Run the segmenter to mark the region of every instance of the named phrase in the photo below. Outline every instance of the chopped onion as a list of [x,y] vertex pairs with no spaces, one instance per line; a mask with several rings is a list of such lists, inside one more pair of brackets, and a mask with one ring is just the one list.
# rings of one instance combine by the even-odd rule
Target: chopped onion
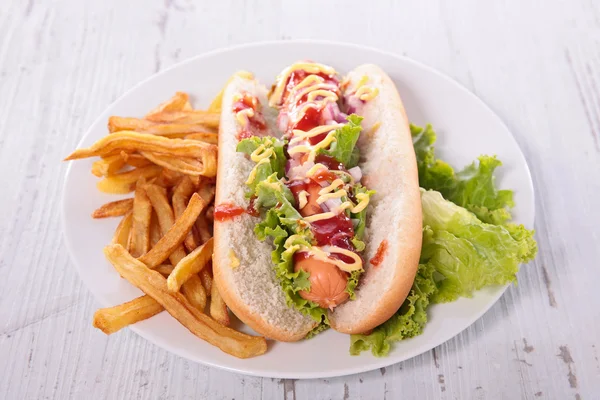
[[355,166],[357,167],[350,168],[348,171],[348,172],[356,182],[360,182],[360,181],[362,178],[362,172],[360,168],[361,167]]
[[305,178],[308,170],[314,166],[314,162],[310,162],[308,161],[301,165],[299,163],[296,159],[292,158],[288,160],[287,164],[289,164],[289,168],[287,174],[290,179]]
[[287,131],[289,120],[289,115],[285,112],[281,112],[277,120],[277,124],[279,129],[283,132]]
[[326,206],[330,211],[340,206],[341,206],[342,202],[340,198],[333,198],[327,200],[323,203],[322,204]]

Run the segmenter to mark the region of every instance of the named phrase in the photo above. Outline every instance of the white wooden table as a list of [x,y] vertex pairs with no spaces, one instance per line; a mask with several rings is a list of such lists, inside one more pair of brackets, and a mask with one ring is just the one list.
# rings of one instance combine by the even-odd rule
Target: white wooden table
[[[0,14],[0,399],[72,398],[349,399],[415,398],[479,399],[585,399],[600,398],[600,234],[600,2],[594,0],[548,1],[379,1],[369,7],[358,1],[230,1],[138,0],[134,1],[2,0]],[[536,227],[540,251],[536,261],[520,270],[519,280],[483,318],[454,339],[412,360],[368,373],[326,380],[295,381],[246,377],[192,363],[164,351],[126,330],[108,338],[90,326],[97,303],[80,281],[66,251],[61,234],[59,205],[66,164],[59,161],[72,150],[94,118],[124,91],[146,77],[181,60],[220,47],[260,40],[287,40],[296,38],[343,40],[389,50],[424,62],[455,78],[487,102],[510,127],[530,163],[536,192]]]

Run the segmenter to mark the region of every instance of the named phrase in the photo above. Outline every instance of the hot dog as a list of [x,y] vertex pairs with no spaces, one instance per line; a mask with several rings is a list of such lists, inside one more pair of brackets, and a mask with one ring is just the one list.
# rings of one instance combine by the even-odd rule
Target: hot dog
[[328,327],[347,333],[365,332],[382,323],[397,311],[410,289],[417,269],[421,243],[421,213],[416,163],[407,120],[401,100],[393,83],[383,71],[372,65],[360,66],[342,79],[333,67],[313,62],[298,62],[284,69],[269,92],[246,74],[236,76],[224,90],[219,138],[219,172],[215,205],[215,248],[213,266],[216,281],[228,306],[241,320],[260,333],[277,340],[292,341]]

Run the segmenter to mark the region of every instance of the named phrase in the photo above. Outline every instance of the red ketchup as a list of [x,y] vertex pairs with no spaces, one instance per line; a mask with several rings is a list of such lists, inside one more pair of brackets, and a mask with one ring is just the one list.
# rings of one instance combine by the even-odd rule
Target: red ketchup
[[248,109],[252,109],[254,111],[254,115],[248,118],[248,123],[240,129],[237,136],[238,140],[242,140],[254,136],[263,136],[267,129],[266,123],[260,111],[260,104],[255,96],[253,96],[248,93],[243,93],[241,99],[234,103],[231,110],[235,113]]
[[370,260],[370,264],[374,266],[378,266],[382,263],[387,252],[388,246],[388,244],[387,240],[383,240],[380,244],[374,257]]
[[214,207],[214,219],[217,221],[222,222],[240,215],[244,213],[246,210],[233,204],[229,203],[222,203]]
[[[324,96],[317,96],[314,102],[309,102],[309,93],[303,93],[299,99],[294,91],[295,87],[309,75],[317,75],[323,79],[323,83],[332,87],[327,89],[340,96],[340,83],[335,75],[327,75],[322,73],[310,74],[302,69],[291,73],[284,90],[281,101],[282,111],[279,119],[286,122],[286,136],[290,139],[294,137],[294,130],[301,130],[307,132],[317,127],[336,122],[341,117],[332,115],[332,108],[343,117],[337,106],[322,100]],[[326,261],[306,251],[297,251],[294,256],[294,267],[296,271],[300,269],[310,273],[311,290],[298,292],[302,297],[318,304],[323,307],[332,309],[348,299],[348,295],[345,291],[349,273],[342,270],[332,261]],[[294,196],[301,215],[306,217],[327,212],[328,208],[317,203],[319,192],[322,188],[331,184],[339,176],[331,171],[346,171],[343,164],[328,156],[321,154],[315,157],[314,164],[320,163],[325,166],[309,177],[292,180],[286,184]],[[316,241],[315,246],[335,246],[349,251],[357,252],[351,241],[354,236],[353,223],[343,210],[330,218],[310,222],[310,228]],[[353,264],[355,259],[339,253],[330,253],[327,258],[331,260],[339,260],[347,264]],[[307,139],[309,145],[314,146],[326,138],[328,131]],[[296,159],[301,166],[308,160],[308,153],[299,153]],[[307,201],[303,208],[299,208],[300,201],[305,195]],[[302,109],[304,114],[298,115]]]

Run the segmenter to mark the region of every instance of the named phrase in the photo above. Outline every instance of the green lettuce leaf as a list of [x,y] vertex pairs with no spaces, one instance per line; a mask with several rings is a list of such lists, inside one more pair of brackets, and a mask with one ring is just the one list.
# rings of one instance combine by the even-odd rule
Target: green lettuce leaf
[[[362,247],[364,250],[364,244],[362,241],[364,235],[364,231],[366,226],[366,221],[367,207],[361,211],[357,213],[352,213],[351,216],[352,219],[357,221],[355,228],[355,236],[354,240],[362,242]],[[359,184],[355,184],[351,189],[354,197],[360,193],[365,193],[370,197],[377,193],[373,190],[369,190],[365,187]],[[354,243],[354,244],[358,251],[362,251],[363,250],[358,250],[360,245],[359,243]]]
[[537,245],[533,236],[534,232],[521,225],[510,223],[511,215],[508,209],[514,205],[511,190],[496,190],[493,172],[502,163],[494,157],[484,156],[458,173],[448,164],[434,157],[435,133],[429,124],[424,129],[413,125],[411,129],[418,166],[420,185],[428,191],[422,190],[423,224],[423,242],[419,269],[409,295],[400,309],[390,320],[377,327],[368,335],[352,335],[350,353],[356,354],[370,349],[375,356],[387,355],[393,342],[416,336],[422,332],[427,320],[427,309],[430,303],[453,301],[460,297],[471,297],[474,291],[489,285],[499,285],[515,282],[520,263],[531,261],[537,253]]
[[349,294],[349,299],[354,300],[355,298],[355,291],[357,284],[358,286],[359,279],[362,274],[365,271],[362,269],[360,270],[352,271],[350,274],[345,291]]
[[436,158],[434,152],[434,144],[436,140],[436,135],[429,123],[424,129],[411,124],[411,130],[418,166],[420,187],[438,191],[447,199],[477,215],[482,221],[497,224],[502,224],[510,220],[511,216],[507,208],[514,207],[513,194],[512,190],[497,190],[495,185],[493,172],[503,164],[494,156],[480,156],[477,160],[457,173],[448,163]]
[[362,117],[352,114],[347,117],[348,123],[341,128],[337,129],[335,133],[335,141],[330,145],[329,149],[323,149],[319,152],[334,158],[341,163],[348,169],[357,165],[360,157],[360,154],[356,145],[362,129],[361,126]]
[[424,327],[427,321],[427,315],[426,310],[429,305],[431,296],[437,289],[433,280],[434,271],[433,266],[426,264],[420,264],[411,290],[405,301],[399,311],[387,321],[373,330],[372,334],[366,335],[351,335],[351,339],[350,354],[357,355],[361,352],[371,349],[372,353],[376,356],[383,356],[388,355],[392,342],[416,336],[422,333]]
[[256,188],[257,198],[255,204],[268,209],[261,222],[255,226],[255,233],[258,239],[263,241],[270,237],[275,247],[271,254],[272,260],[275,266],[275,271],[285,295],[287,304],[310,316],[321,324],[328,324],[326,316],[326,310],[320,307],[315,303],[305,300],[300,296],[299,291],[310,289],[309,274],[302,270],[294,272],[293,256],[300,246],[311,247],[314,240],[313,236],[307,224],[303,222],[301,216],[293,205],[293,196],[287,187],[277,178],[276,174],[273,174],[258,184]]
[[269,158],[269,162],[258,165],[254,180],[248,186],[247,196],[250,197],[255,194],[257,185],[271,175],[275,173],[278,178],[283,178],[285,175],[285,169],[286,159],[284,151],[284,142],[270,136],[262,137],[253,136],[249,138],[241,140],[236,147],[236,151],[250,155],[262,145],[264,148],[263,152],[272,148],[273,152]]
[[443,198],[439,192],[431,191],[422,191],[423,223],[427,228],[423,237],[421,260],[433,266],[436,272],[436,283],[438,290],[433,297],[433,302],[442,302],[453,301],[460,297],[471,297],[474,291],[490,285],[501,285],[516,281],[516,277],[520,264],[530,261],[537,251],[532,231],[521,228],[512,233],[504,226],[483,223],[472,213]]

